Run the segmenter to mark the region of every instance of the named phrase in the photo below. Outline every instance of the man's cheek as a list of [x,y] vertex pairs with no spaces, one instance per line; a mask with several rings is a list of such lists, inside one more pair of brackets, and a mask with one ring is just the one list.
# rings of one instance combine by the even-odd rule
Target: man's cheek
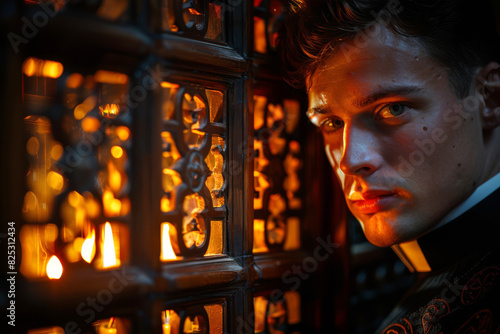
[[345,187],[345,175],[341,169],[340,168],[340,161],[341,153],[339,152],[332,152],[330,145],[331,144],[326,144],[325,149],[326,154],[331,165],[340,183],[342,189],[346,188]]

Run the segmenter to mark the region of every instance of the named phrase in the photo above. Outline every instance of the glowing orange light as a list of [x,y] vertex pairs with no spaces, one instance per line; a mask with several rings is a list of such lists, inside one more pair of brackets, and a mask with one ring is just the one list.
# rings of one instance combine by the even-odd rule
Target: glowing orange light
[[58,173],[54,172],[55,171],[50,171],[47,176],[47,182],[50,187],[57,191],[61,191],[64,185],[64,180],[63,176]]
[[171,333],[170,314],[171,310],[166,310],[163,315],[163,324],[162,328],[163,330],[163,334],[171,334]]
[[99,109],[102,116],[110,118],[114,118],[114,117],[118,116],[120,108],[119,109],[119,105],[115,104],[105,104],[107,105],[102,106],[104,105],[99,106]]
[[161,199],[161,211],[163,212],[167,212],[172,210],[173,208],[170,200],[167,196],[163,196]]
[[110,268],[119,266],[120,262],[115,250],[115,245],[114,241],[112,228],[109,222],[106,222],[104,227],[103,248],[103,268]]
[[114,317],[110,317],[108,321],[104,320],[100,322],[100,324],[97,328],[97,334],[116,334],[117,332],[117,325]]
[[130,130],[126,127],[124,126],[120,126],[116,128],[116,131],[117,135],[121,141],[125,141],[129,138],[130,134]]
[[49,279],[58,279],[62,276],[63,268],[61,263],[57,256],[53,255],[49,260],[47,264],[46,271],[47,275]]
[[103,203],[105,214],[108,216],[116,216],[120,215],[121,207],[121,201],[118,199],[114,198],[113,193],[109,190],[105,190],[103,194]]
[[120,173],[112,163],[109,163],[108,166],[109,180],[109,184],[112,190],[116,193],[120,190],[122,182],[122,178]]
[[120,73],[102,70],[98,70],[95,74],[94,78],[96,82],[112,84],[125,84],[129,81],[127,75]]
[[61,63],[53,61],[36,59],[37,58],[28,58],[23,65],[23,71],[26,76],[30,77],[35,75],[39,75],[55,79],[60,77],[63,72],[63,66]]
[[254,222],[254,238],[253,251],[256,252],[267,252],[268,250],[265,240],[265,220],[255,219]]
[[179,88],[179,85],[177,84],[172,83],[164,81],[165,82],[161,82],[161,87],[164,88],[175,88],[173,89]]
[[54,144],[51,150],[51,156],[53,160],[58,160],[62,155],[64,151],[62,146],[59,144]]
[[82,75],[78,73],[74,73],[70,75],[69,76],[66,81],[66,86],[69,88],[73,88],[73,89],[77,88],[82,85],[84,79]]
[[168,223],[162,223],[161,226],[161,232],[162,236],[161,245],[161,259],[162,261],[169,260],[175,260],[177,257],[174,251],[171,243],[169,231],[170,227]]
[[87,110],[83,104],[80,104],[76,106],[74,112],[74,117],[76,120],[80,120],[84,118],[88,112],[90,110]]
[[124,152],[123,151],[122,147],[116,145],[111,147],[111,153],[114,158],[118,159],[122,157]]
[[45,61],[42,72],[45,77],[53,78],[55,79],[60,77],[63,72],[63,66],[61,63],[52,61]]
[[23,70],[25,75],[29,77],[33,76],[35,73],[36,66],[35,59],[33,58],[28,58],[25,62],[23,66]]
[[121,210],[121,201],[118,199],[114,198],[111,203],[110,206],[111,212],[115,215],[119,215]]
[[96,250],[95,247],[95,232],[96,231],[92,230],[92,233],[88,236],[87,237],[83,243],[81,249],[81,255],[84,260],[89,263],[91,263],[95,255]]
[[76,208],[77,207],[83,202],[83,198],[78,192],[74,191],[73,191],[68,194],[68,202],[71,206]]
[[81,125],[82,129],[87,132],[93,132],[97,131],[100,127],[101,123],[100,122],[97,118],[93,117],[87,117],[82,120]]

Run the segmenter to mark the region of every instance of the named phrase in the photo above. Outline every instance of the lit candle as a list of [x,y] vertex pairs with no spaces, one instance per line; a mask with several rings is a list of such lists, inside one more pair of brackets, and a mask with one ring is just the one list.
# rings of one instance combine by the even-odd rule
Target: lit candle
[[171,328],[170,324],[163,324],[163,334],[171,334]]
[[112,228],[109,222],[106,222],[104,227],[103,246],[103,268],[110,268],[114,267],[119,266],[120,262],[115,250],[115,244],[113,236]]
[[93,229],[92,232],[85,240],[82,245],[81,251],[81,255],[84,260],[89,263],[91,263],[94,257],[95,253],[95,233]]
[[63,268],[61,263],[57,256],[53,255],[49,260],[47,264],[46,271],[47,275],[49,279],[58,279],[62,276]]
[[162,241],[161,242],[161,260],[174,260],[177,258],[174,251],[171,243],[169,229],[170,227],[168,223],[162,223],[161,226]]
[[117,332],[116,326],[115,323],[115,319],[112,317],[111,316],[108,323],[102,322],[101,323],[97,328],[97,334],[116,334]]

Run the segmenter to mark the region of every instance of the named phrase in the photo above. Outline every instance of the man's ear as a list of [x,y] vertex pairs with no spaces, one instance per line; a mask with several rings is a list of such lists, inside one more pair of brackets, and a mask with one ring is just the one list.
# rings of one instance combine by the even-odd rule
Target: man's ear
[[500,66],[497,62],[492,62],[481,69],[477,77],[477,85],[479,92],[484,100],[484,107],[480,112],[482,122],[484,130],[491,130],[499,126],[500,126]]

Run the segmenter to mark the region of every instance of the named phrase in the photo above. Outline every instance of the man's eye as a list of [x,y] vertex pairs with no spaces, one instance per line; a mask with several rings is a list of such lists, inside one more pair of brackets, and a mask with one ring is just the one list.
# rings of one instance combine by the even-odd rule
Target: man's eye
[[379,119],[386,119],[395,117],[399,116],[403,114],[408,110],[408,106],[401,104],[389,104],[380,109],[376,116]]
[[337,130],[343,127],[344,126],[344,122],[341,119],[337,118],[330,118],[325,120],[321,123],[321,127],[323,131],[328,132],[332,132]]

